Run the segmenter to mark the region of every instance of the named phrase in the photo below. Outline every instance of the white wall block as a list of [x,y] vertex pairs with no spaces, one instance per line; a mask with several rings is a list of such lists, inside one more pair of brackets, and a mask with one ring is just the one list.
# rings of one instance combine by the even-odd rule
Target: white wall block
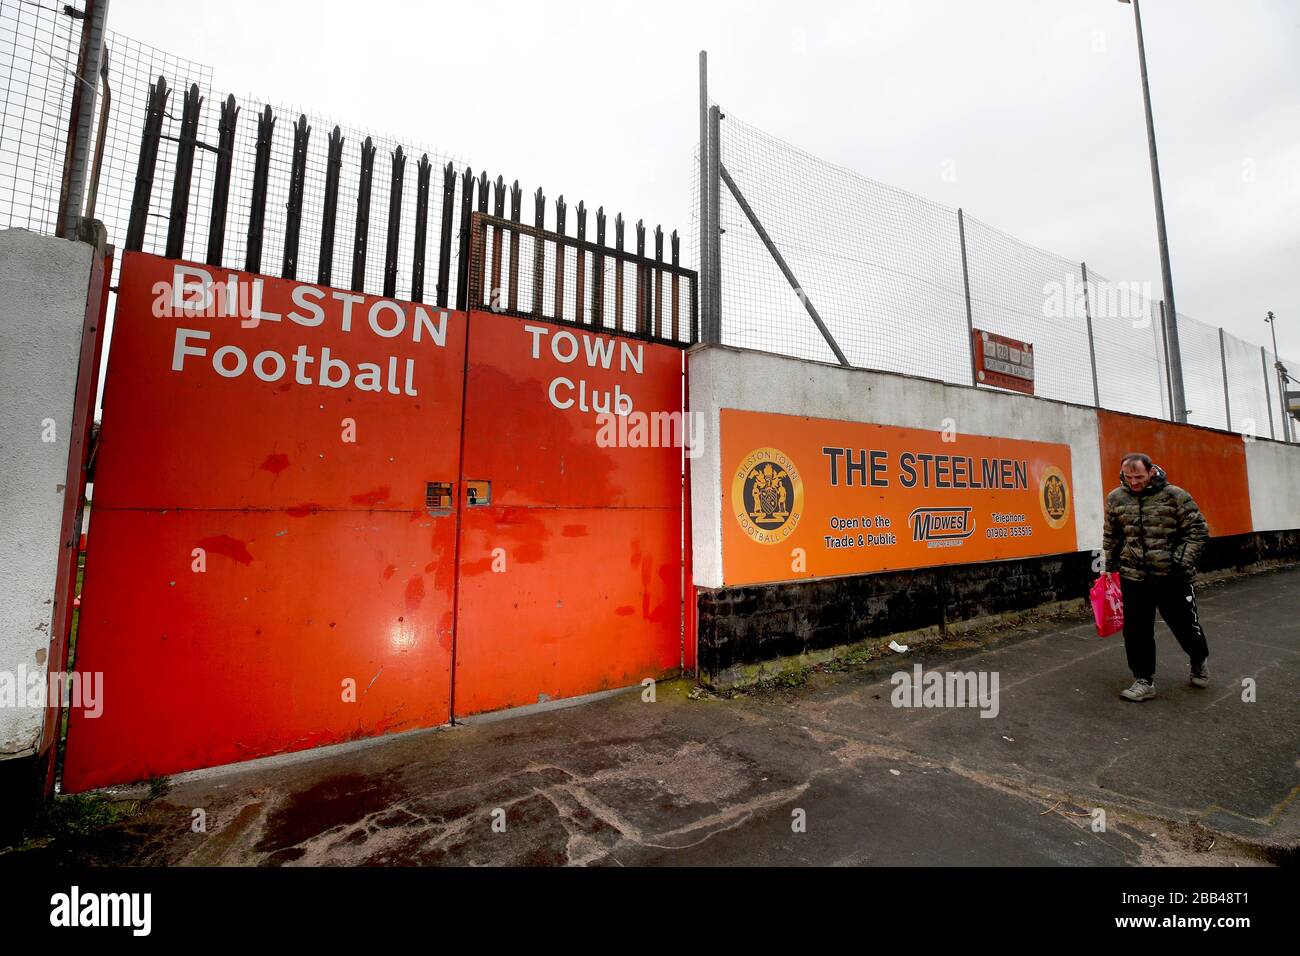
[[[24,230],[0,231],[0,579],[0,677],[47,680],[48,653],[77,376],[93,251],[86,243],[39,236]],[[0,705],[0,759],[29,753],[36,747],[44,714],[42,707]]]
[[1254,440],[1245,443],[1248,482],[1253,527],[1255,531],[1300,529],[1300,446],[1270,441]]
[[853,369],[728,347],[701,346],[688,354],[691,409],[705,416],[705,452],[692,462],[692,504],[694,580],[697,587],[722,587],[720,448],[720,408],[730,408],[940,431],[946,418],[954,419],[959,433],[1068,444],[1071,449],[1073,503],[1079,551],[1101,548],[1103,493],[1096,414],[1092,409],[1018,395],[881,372]]

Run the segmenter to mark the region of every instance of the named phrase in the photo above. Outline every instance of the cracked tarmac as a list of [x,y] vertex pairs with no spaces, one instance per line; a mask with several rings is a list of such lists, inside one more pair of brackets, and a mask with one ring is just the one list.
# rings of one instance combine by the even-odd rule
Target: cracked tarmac
[[[0,856],[0,863],[203,865],[969,865],[1263,865],[1293,862],[1300,837],[1296,733],[1300,716],[1300,568],[1292,566],[1202,588],[1201,614],[1210,641],[1212,686],[1201,691],[1186,684],[1187,661],[1162,623],[1159,627],[1158,699],[1138,706],[1118,700],[1128,681],[1121,638],[1098,639],[1089,619],[1044,622],[1001,631],[973,650],[968,641],[917,649],[846,673],[816,672],[800,687],[756,691],[731,699],[690,699],[688,680],[659,684],[655,703],[643,702],[639,688],[582,704],[395,737],[359,746],[186,775],[139,813],[91,834]],[[893,708],[889,675],[919,662],[929,669],[999,672],[1001,691],[998,717],[981,719],[978,710]],[[1256,681],[1258,701],[1242,701],[1242,678]],[[206,813],[206,832],[190,830],[195,808]],[[1106,830],[1094,833],[1095,809],[1106,810]]]

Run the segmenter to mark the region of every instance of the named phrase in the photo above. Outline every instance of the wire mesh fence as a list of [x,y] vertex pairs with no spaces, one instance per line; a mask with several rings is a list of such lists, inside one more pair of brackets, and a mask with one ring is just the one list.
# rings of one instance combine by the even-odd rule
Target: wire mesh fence
[[[720,153],[727,169],[849,361],[855,365],[955,381],[970,375],[965,352],[953,353],[951,343],[964,341],[966,329],[955,212],[818,160],[727,114]],[[834,361],[835,356],[809,317],[805,305],[772,259],[732,192],[724,187],[720,201],[722,260],[721,283],[724,343],[752,347],[815,360]],[[861,217],[868,208],[874,218]]]
[[[102,166],[95,196],[95,217],[104,223],[110,242],[120,247],[127,231],[140,149],[140,132],[147,110],[150,80],[164,74],[211,92],[213,80],[211,68],[179,58],[158,49],[110,32],[106,41],[111,105],[107,122]],[[174,174],[175,151],[159,150],[156,176],[161,182]],[[154,250],[161,217],[166,217],[167,210],[155,204],[150,211],[147,249]],[[202,175],[196,175],[195,203],[210,196],[210,182]],[[208,158],[202,155],[197,161],[201,171]],[[175,136],[174,123],[167,123],[170,134]],[[97,103],[97,111],[105,108],[102,97]],[[120,264],[120,254],[115,260],[115,270]],[[203,215],[197,210],[191,210],[191,215]],[[187,250],[186,258],[196,258]]]
[[[111,103],[94,212],[119,248],[126,240],[151,90],[161,76],[171,90],[162,114],[160,141],[141,243],[143,250],[163,253],[170,222],[184,99],[193,87],[201,99],[182,247],[178,257],[198,261],[207,260],[223,103],[228,99],[214,89],[212,69],[108,30],[106,44]],[[6,89],[0,139],[0,225],[48,233],[54,230],[81,22],[57,5],[43,5],[24,0],[0,0],[0,81]],[[444,197],[443,168],[460,157],[348,127],[314,115],[305,120],[313,134],[307,138],[297,274],[313,279],[320,274],[322,216],[330,133],[336,126],[349,160],[340,166],[331,274],[348,277],[356,235],[360,166],[356,158],[367,141],[375,151],[372,206],[387,213],[394,158],[400,148],[413,174],[421,152],[438,172],[437,189],[430,189],[432,221],[439,222]],[[248,98],[237,102],[221,265],[243,268],[247,263],[259,124],[268,109],[273,132],[265,184],[266,207],[274,213],[264,217],[260,237],[261,261],[279,268],[285,253],[286,217],[275,213],[288,207],[294,148],[293,126],[304,117],[301,111]],[[414,188],[401,191],[397,296],[410,295],[418,193]],[[382,256],[369,255],[362,282],[365,291],[380,292],[384,282]],[[368,221],[364,239],[369,248],[384,250],[387,216],[375,215]],[[455,250],[450,291],[454,299]],[[460,198],[458,176],[454,202]]]
[[[1079,262],[1027,244],[963,212],[870,179],[785,142],[723,110],[716,143],[719,162],[718,266],[722,343],[820,361],[838,361],[833,348],[814,323],[817,315],[850,365],[966,384],[975,382],[970,327],[1034,344],[1034,395],[1164,419],[1172,416],[1174,386],[1162,308],[1147,282],[1114,282]],[[1180,313],[1177,321],[1188,422],[1255,436],[1284,438],[1279,383],[1272,354]],[[692,230],[696,260],[702,262],[700,224],[706,220],[697,207]],[[697,150],[691,169],[697,196],[705,184]]]
[[[545,231],[548,211],[560,236],[575,219],[582,240],[586,204],[578,203],[567,218],[563,196],[550,205],[540,190],[525,197],[518,184],[464,167],[461,157],[251,97],[237,98],[216,91],[210,69],[109,31],[106,40],[110,103],[94,211],[119,247],[405,299],[465,308],[471,214],[493,214]],[[0,226],[54,232],[81,21],[33,0],[0,0],[0,38],[5,41],[6,94],[0,149]],[[595,240],[582,256],[590,302],[598,303],[607,277],[609,314],[621,320],[625,305],[614,294],[628,288],[628,330],[684,344],[694,341],[694,273],[681,267],[677,236],[639,222],[624,235],[624,217],[613,213],[606,251],[602,208]],[[576,246],[542,241],[545,280],[557,280],[572,294],[578,287]],[[532,297],[534,274],[529,267],[510,293]],[[533,236],[520,233],[515,239],[532,247]]]
[[[1118,411],[1164,418],[1170,417],[1168,376],[1158,304],[1149,301],[1140,287],[1130,283],[1113,282],[1089,268],[1087,272],[1087,315],[1092,324],[1098,388],[1098,403],[1103,407]],[[1076,298],[1073,308],[1081,308]]]
[[[1146,284],[1113,282],[1073,261],[1022,242],[973,217],[819,159],[729,114],[720,126],[719,155],[730,185],[719,190],[721,341],[821,361],[837,360],[828,335],[851,365],[967,384],[973,381],[970,326],[1034,343],[1036,395],[1157,417],[1171,416],[1172,379],[1160,307]],[[458,169],[457,157],[251,98],[221,97],[210,69],[109,31],[106,45],[111,102],[94,213],[120,247],[131,232],[143,133],[160,77],[170,90],[158,115],[155,185],[137,211],[138,248],[233,268],[248,268],[405,298],[464,304],[463,276],[472,212],[529,223],[519,185]],[[54,231],[80,35],[79,5],[38,0],[0,0],[0,83],[6,91],[0,122],[0,226]],[[1254,347],[1183,315],[1177,317],[1189,422],[1284,438],[1282,383],[1269,353],[1255,369]],[[630,236],[624,257],[616,237],[596,280],[597,253],[543,242],[542,297],[563,296],[555,314],[591,322],[596,313],[615,328],[692,342],[694,334],[679,273],[679,291],[635,291],[625,307],[619,290],[637,290],[640,269]],[[534,272],[525,268],[513,293],[531,303]],[[558,233],[566,229],[562,196],[552,212]],[[545,229],[546,204],[538,202],[532,226]],[[692,249],[699,262],[699,216],[692,222]],[[785,260],[778,267],[755,222]],[[176,190],[178,166],[189,168],[184,191]],[[697,194],[701,183],[697,152],[691,175]],[[193,110],[192,129],[184,127],[188,99]]]
[[1262,348],[1225,333],[1224,338],[1224,358],[1229,386],[1228,400],[1232,421],[1232,430],[1261,437],[1276,438],[1279,423],[1276,419],[1278,408],[1267,392],[1255,386],[1255,382],[1266,381],[1269,374],[1268,359]]
[[970,216],[963,216],[973,326],[1034,344],[1036,393],[1046,398],[1082,404],[1094,403],[1087,315],[1068,294],[1083,287],[1081,265],[1016,240]]
[[82,20],[63,11],[70,9],[79,14],[84,3],[59,4],[51,0],[0,0],[0,87],[5,92],[0,109],[0,226],[52,232],[60,194],[69,113],[73,94]]

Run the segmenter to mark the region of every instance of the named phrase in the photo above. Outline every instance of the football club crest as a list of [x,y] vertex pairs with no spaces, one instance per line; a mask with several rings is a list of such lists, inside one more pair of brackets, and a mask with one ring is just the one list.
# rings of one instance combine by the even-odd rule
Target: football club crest
[[1060,529],[1066,524],[1069,515],[1070,493],[1063,471],[1059,467],[1052,466],[1045,471],[1039,497],[1042,511],[1051,528]]
[[754,450],[747,455],[735,470],[732,487],[732,503],[736,518],[751,540],[764,544],[777,544],[786,539],[796,528],[804,510],[804,491],[802,479],[797,467],[790,458],[778,449],[768,447]]

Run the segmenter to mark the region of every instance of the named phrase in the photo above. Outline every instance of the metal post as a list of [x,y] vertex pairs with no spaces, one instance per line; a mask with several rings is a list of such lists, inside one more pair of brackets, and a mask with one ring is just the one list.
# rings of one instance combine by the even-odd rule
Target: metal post
[[448,306],[451,244],[455,199],[455,172],[453,162],[448,162],[444,169],[444,182],[441,209],[441,225],[438,274],[436,285],[436,305],[443,307]]
[[[456,306],[457,311],[465,311],[468,307],[469,299],[468,295],[470,239],[470,230],[474,187],[476,182],[471,167],[467,167],[462,175],[461,190]],[[511,305],[512,311],[514,306],[513,300]],[[512,281],[512,297],[514,284]]]
[[1282,373],[1282,368],[1276,340],[1275,317],[1273,311],[1268,311],[1266,321],[1270,326],[1274,350],[1274,365],[1277,376],[1282,418],[1283,440],[1289,442],[1293,441],[1286,392],[1286,380]]
[[602,207],[597,208],[596,219],[596,244],[600,249],[599,253],[593,254],[592,297],[592,324],[599,327],[603,327],[604,321],[604,303],[605,291],[604,278],[606,263],[606,257],[604,253],[606,224],[606,217]]
[[1225,415],[1227,423],[1227,430],[1232,431],[1233,427],[1230,407],[1229,386],[1228,374],[1226,362],[1226,355],[1225,334],[1223,328],[1219,327],[1219,338],[1225,407]]
[[410,298],[414,302],[423,302],[424,275],[425,271],[428,221],[428,198],[431,174],[431,166],[426,153],[421,156],[417,166],[417,189],[415,235]]
[[580,324],[588,324],[589,320],[586,314],[586,269],[587,251],[581,246],[586,240],[586,220],[587,212],[584,201],[580,200],[577,207],[577,221],[576,236],[579,244],[576,249],[575,308],[575,321]]
[[1148,311],[1148,326],[1152,331],[1152,354],[1155,359],[1156,385],[1161,404],[1161,416],[1169,415],[1167,404],[1169,398],[1166,383],[1167,379],[1163,369],[1164,360],[1162,323],[1157,314],[1158,300],[1146,303]]
[[1272,411],[1271,406],[1271,389],[1269,383],[1268,367],[1265,347],[1260,347],[1261,360],[1266,396],[1266,409],[1270,430],[1270,438],[1276,440],[1276,435],[1275,427],[1271,415]]
[[536,231],[533,240],[532,303],[531,313],[538,319],[542,319],[544,315],[543,301],[544,291],[544,271],[545,241],[543,236],[545,215],[545,195],[540,185],[534,194],[535,206],[534,227]]
[[112,94],[109,81],[109,66],[110,52],[106,45],[102,54],[100,71],[102,90],[102,104],[95,144],[95,151],[85,212],[85,219],[94,219],[99,185],[107,134],[108,121],[111,115]]
[[718,107],[714,106],[709,109],[708,190],[708,232],[704,234],[705,261],[708,269],[708,304],[703,327],[705,342],[721,343],[722,335],[721,318],[720,241],[720,124],[721,114]]
[[1284,432],[1284,439],[1288,442],[1296,442],[1295,431],[1290,415],[1288,404],[1288,378],[1279,359],[1276,367],[1280,399],[1282,408]]
[[[504,307],[501,300],[502,290],[502,267],[504,256],[503,246],[505,233],[500,226],[494,226],[490,233],[492,248],[492,256],[489,287],[489,306],[495,311]],[[493,216],[498,220],[504,220],[506,211],[505,202],[506,188],[503,175],[498,175],[494,185],[493,198]]]
[[624,281],[624,258],[621,254],[624,250],[624,221],[620,211],[615,218],[615,248],[616,254],[614,258],[615,271],[614,276],[614,330],[620,332],[624,331],[623,321],[624,295],[623,291]]
[[[519,266],[520,236],[519,229],[511,229],[509,237],[508,260],[508,285],[507,310],[512,313],[518,312]],[[511,202],[510,222],[517,224],[521,223],[522,193],[518,180],[514,180],[510,190]]]
[[327,286],[332,284],[332,278],[337,210],[337,202],[342,163],[343,139],[340,128],[337,124],[331,133],[328,148],[318,271],[318,284]]
[[637,263],[635,271],[634,288],[634,327],[638,335],[644,335],[648,324],[646,320],[646,307],[648,303],[647,288],[647,276],[643,261],[645,254],[645,229],[643,220],[638,220],[635,226]]
[[821,318],[810,299],[798,281],[745,198],[724,166],[720,170],[721,176],[757,234],[783,274],[800,299],[834,355],[842,366],[851,367],[849,362]]
[[[554,299],[554,311],[553,316],[556,321],[562,321],[564,317],[565,294],[564,281],[567,262],[566,243],[556,241],[554,258],[555,272]],[[556,201],[556,223],[555,232],[561,236],[565,235],[567,206],[561,194]]]
[[964,226],[964,211],[959,207],[958,212],[959,236],[965,306],[968,329],[967,341],[972,385],[978,386],[976,364],[976,357],[973,330],[973,321]]
[[274,126],[276,121],[271,106],[267,105],[259,117],[254,170],[247,235],[245,272],[260,273],[265,221],[265,211]]
[[391,298],[396,296],[396,282],[398,261],[398,246],[400,238],[400,227],[405,158],[400,144],[391,155],[389,206],[385,251],[385,259],[383,285],[383,296]]
[[185,97],[173,176],[173,188],[165,250],[166,258],[183,259],[193,166],[193,159],[197,141],[197,130],[202,102],[197,84],[193,84]]
[[[1159,304],[1160,312],[1160,325],[1162,336],[1162,346],[1164,353],[1166,373],[1166,384],[1170,405],[1170,411],[1171,421],[1179,421],[1175,410],[1172,371],[1169,353],[1168,324],[1164,303],[1162,300]],[[1186,414],[1184,410],[1184,422]]]
[[680,264],[680,246],[678,233],[675,229],[670,236],[671,248],[671,260],[673,268],[670,279],[670,288],[671,338],[675,341],[680,341],[679,318],[680,307],[679,302],[679,275],[677,270]]
[[[223,262],[225,233],[230,183],[233,163],[233,147],[239,110],[233,95],[229,95],[221,107],[216,166],[213,180],[206,262],[210,265],[221,266]],[[332,206],[327,198],[325,225],[332,230]],[[328,272],[326,269],[320,284],[328,284]]]
[[1094,335],[1090,309],[1090,302],[1086,262],[1082,262],[1081,267],[1084,295],[1085,314],[1087,329],[1094,400],[1094,407],[1100,407],[1098,378],[1096,360]]
[[361,162],[356,210],[353,255],[350,289],[357,292],[364,291],[369,232],[369,218],[371,199],[374,158],[376,151],[372,137],[367,136],[361,147]]
[[1161,186],[1148,81],[1148,76],[1138,0],[1131,0],[1134,10],[1142,87],[1152,176],[1164,299],[1166,305],[1166,347],[1170,364],[1171,399],[1174,420],[1186,423],[1187,416],[1177,324],[1177,314],[1173,290]]
[[58,217],[56,224],[56,236],[76,238],[76,220],[82,213],[92,137],[92,126],[96,109],[96,91],[104,47],[109,0],[86,0],[77,76],[74,84]]
[[[708,238],[712,233],[709,216],[711,206],[708,152],[709,142],[709,112],[707,86],[707,51],[700,51],[699,56],[699,155],[700,162],[698,195],[699,211],[700,258],[699,267],[699,291],[701,311],[707,315],[709,311],[709,269],[708,264],[711,246]],[[704,325],[706,331],[709,326],[706,318]]]
[[299,251],[308,145],[311,129],[304,113],[294,125],[294,142],[285,225],[285,233],[281,275],[285,278],[296,279]]
[[143,131],[125,243],[125,251],[142,251],[147,228],[162,125],[168,94],[165,78],[160,75],[156,84],[151,84],[149,102]]

